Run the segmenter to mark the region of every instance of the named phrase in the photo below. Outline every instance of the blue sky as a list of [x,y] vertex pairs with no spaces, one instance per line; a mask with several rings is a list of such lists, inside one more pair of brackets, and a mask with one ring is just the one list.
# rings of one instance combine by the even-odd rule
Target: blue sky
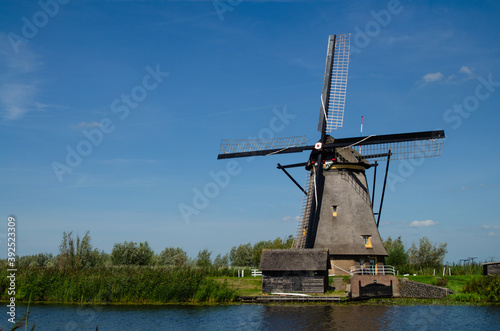
[[[44,252],[57,253],[64,230],[84,235],[89,230],[94,247],[110,253],[115,242],[148,241],[157,254],[167,246],[182,247],[193,257],[205,247],[215,254],[228,252],[232,246],[295,234],[302,194],[275,165],[306,161],[307,153],[246,159],[216,160],[221,138],[306,136],[312,144],[318,139],[317,125],[328,35],[351,33],[351,53],[344,126],[333,133],[335,137],[359,136],[360,118],[364,116],[364,135],[444,129],[447,135],[442,156],[423,160],[392,162],[380,228],[382,238],[402,236],[407,246],[426,235],[433,242],[448,244],[447,262],[469,257],[500,260],[499,177],[497,172],[500,87],[500,3],[493,1],[208,1],[3,1],[0,5],[0,75],[1,213],[6,225],[0,229],[0,241],[6,243],[7,217],[13,214],[17,220],[17,251],[20,256]],[[296,168],[292,174],[302,183],[307,172]],[[382,177],[378,179],[376,195],[379,199]],[[0,257],[6,257],[6,248],[0,251]]]

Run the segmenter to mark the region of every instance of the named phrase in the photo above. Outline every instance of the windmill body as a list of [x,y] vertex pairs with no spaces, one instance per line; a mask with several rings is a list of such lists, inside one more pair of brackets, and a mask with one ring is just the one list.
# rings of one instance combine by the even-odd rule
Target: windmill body
[[[440,156],[445,135],[443,130],[335,139],[326,133],[342,126],[346,91],[350,35],[329,36],[325,74],[320,110],[318,128],[321,134],[320,140],[313,145],[307,145],[306,137],[296,137],[268,139],[222,140],[218,159],[270,155],[311,151],[307,162],[282,166],[278,162],[278,168],[284,171],[305,194],[294,249],[320,248],[329,250],[331,265],[330,274],[338,275],[351,274],[352,268],[362,269],[369,266],[372,273],[383,269],[384,259],[388,254],[383,246],[374,214],[365,173],[367,169],[377,165],[377,161],[387,161],[386,174],[390,160],[396,160]],[[304,167],[309,173],[309,182],[304,190],[285,169],[292,167]],[[379,219],[381,206],[378,213]]]
[[[313,248],[324,248],[329,249],[332,269],[330,273],[334,275],[344,275],[354,266],[359,265],[384,266],[384,258],[388,255],[383,245],[374,217],[365,170],[371,167],[370,163],[363,159],[359,160],[360,154],[352,148],[340,148],[333,153],[326,153],[325,161],[322,165],[323,171],[323,192],[317,194],[321,199],[321,205]],[[307,239],[310,213],[305,213],[298,228],[294,248],[305,248]],[[306,167],[310,172],[308,202],[315,198],[315,184],[316,168],[313,163],[317,154],[313,152]]]

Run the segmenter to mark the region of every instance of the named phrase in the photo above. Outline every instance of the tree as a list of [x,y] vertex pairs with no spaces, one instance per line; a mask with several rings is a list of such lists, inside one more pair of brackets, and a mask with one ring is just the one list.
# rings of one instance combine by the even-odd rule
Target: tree
[[257,267],[259,266],[262,253],[263,249],[270,248],[274,245],[272,241],[260,241],[260,242],[255,243],[252,249],[252,264]]
[[252,254],[253,264],[256,268],[259,266],[262,253],[263,249],[288,249],[292,247],[294,239],[295,238],[291,235],[283,238],[277,237],[276,239],[267,241],[261,241],[255,244],[252,249]]
[[100,258],[100,254],[98,250],[93,248],[91,244],[91,239],[88,231],[84,237],[80,240],[77,235],[77,241],[76,254],[78,257],[79,262],[79,266],[84,268],[95,267],[99,262]]
[[147,265],[151,264],[154,255],[154,251],[150,247],[147,241],[138,245],[134,242],[129,242],[125,241],[124,243],[118,243],[114,245],[111,255],[111,258],[113,265]]
[[222,254],[218,254],[216,258],[214,259],[213,266],[217,268],[226,267],[229,265],[229,258],[228,254],[226,254],[223,256],[220,255]]
[[143,242],[145,243],[139,243],[139,246],[137,250],[137,259],[135,264],[140,265],[150,265],[152,261],[154,254],[154,252],[149,245],[147,241]]
[[427,237],[420,238],[420,240],[418,249],[414,242],[409,250],[409,258],[410,264],[414,265],[420,268],[427,267],[438,267],[442,265],[445,256],[447,252],[447,243],[437,244],[432,244]]
[[390,236],[382,243],[386,249],[389,256],[385,260],[387,265],[398,266],[405,266],[408,262],[409,258],[408,253],[401,239],[401,236],[394,240]]
[[212,266],[211,255],[212,252],[209,252],[208,249],[201,250],[198,254],[196,261],[196,266],[202,268],[208,268]]
[[37,267],[44,267],[48,266],[50,261],[54,258],[52,254],[45,253],[41,253],[36,255],[31,255],[20,257],[18,264],[18,268]]
[[88,230],[82,239],[77,235],[76,244],[71,232],[67,233],[63,231],[63,239],[59,248],[60,253],[59,256],[59,265],[64,268],[85,268],[94,267],[100,262],[100,254],[98,250],[93,248],[91,244],[91,238]]
[[186,252],[182,248],[167,247],[160,253],[158,262],[160,265],[164,265],[172,267],[179,267],[187,265],[189,263],[189,259]]
[[237,266],[242,267],[249,266],[253,266],[252,251],[252,247],[251,243],[246,243],[248,244],[240,244],[237,248],[236,246],[232,248],[229,254],[229,258],[232,266]]
[[258,267],[260,263],[260,259],[262,254],[262,249],[287,249],[291,248],[294,240],[294,236],[290,235],[283,238],[278,237],[274,240],[262,241],[258,242],[252,246],[251,243],[243,244],[236,246],[232,248],[229,254],[229,258],[232,266],[247,267]]

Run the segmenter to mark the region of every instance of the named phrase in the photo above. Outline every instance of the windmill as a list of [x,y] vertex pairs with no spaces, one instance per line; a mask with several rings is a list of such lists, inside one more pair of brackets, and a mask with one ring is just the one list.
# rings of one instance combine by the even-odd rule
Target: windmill
[[[351,267],[375,266],[384,266],[384,258],[388,255],[384,247],[378,230],[388,168],[390,160],[433,157],[441,154],[445,134],[443,130],[356,137],[335,139],[327,133],[342,126],[346,93],[349,56],[350,34],[329,36],[324,79],[319,115],[318,130],[321,134],[320,140],[313,145],[308,145],[305,137],[262,139],[222,140],[219,152],[218,159],[259,156],[310,151],[309,159],[305,162],[287,165],[278,164],[278,168],[284,171],[305,194],[295,240],[294,248],[322,248],[329,249],[333,274],[348,274]],[[387,161],[383,190],[378,214],[373,212],[373,192],[370,200],[365,170],[374,166],[375,172],[379,161]],[[302,188],[285,169],[302,166],[309,171],[307,189]],[[375,186],[375,173],[373,186]]]

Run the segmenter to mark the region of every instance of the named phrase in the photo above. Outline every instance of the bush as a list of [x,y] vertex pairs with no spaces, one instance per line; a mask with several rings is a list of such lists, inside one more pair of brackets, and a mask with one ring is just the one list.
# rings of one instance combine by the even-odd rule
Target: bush
[[152,264],[154,252],[150,247],[147,241],[138,245],[134,242],[129,242],[125,241],[124,243],[114,245],[111,255],[111,260],[114,265],[148,265]]
[[158,264],[173,267],[179,267],[187,265],[189,263],[189,259],[187,253],[183,249],[179,248],[170,247],[166,247],[160,254],[158,258]]
[[444,287],[448,285],[448,279],[444,278],[438,278],[440,279],[436,282],[436,286]]
[[486,300],[492,302],[500,302],[500,278],[497,276],[483,276],[476,279],[469,281],[464,287],[463,292],[465,293],[478,294]]
[[39,253],[41,254],[24,256],[20,258],[19,259],[18,264],[18,268],[35,267],[44,267],[49,265],[49,264],[54,258],[52,254],[43,253]]

